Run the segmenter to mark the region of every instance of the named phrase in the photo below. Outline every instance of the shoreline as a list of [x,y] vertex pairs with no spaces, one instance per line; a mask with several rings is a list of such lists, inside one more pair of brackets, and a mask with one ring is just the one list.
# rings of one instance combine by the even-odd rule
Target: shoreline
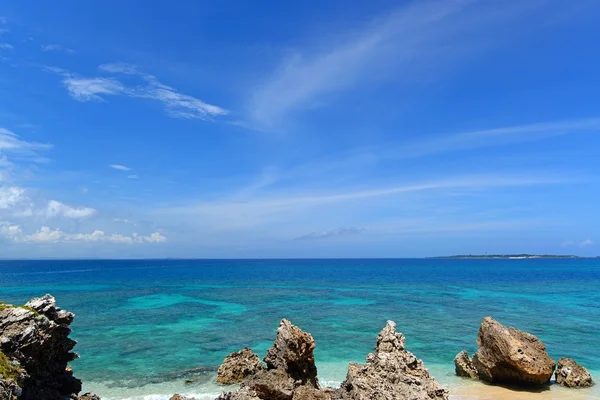
[[[452,367],[444,364],[426,364],[427,368],[434,378],[444,387],[448,388],[450,392],[450,400],[588,400],[600,398],[600,385],[597,384],[590,388],[584,389],[569,389],[552,382],[541,391],[530,391],[493,385],[456,376]],[[127,388],[115,386],[111,386],[109,382],[84,381],[84,391],[91,391],[101,396],[102,400],[169,400],[173,393],[178,393],[201,400],[213,400],[222,392],[237,389],[238,385],[219,385],[215,383],[216,373],[211,373],[209,382],[201,385],[187,385],[181,380],[172,381],[150,384],[135,388]],[[344,379],[348,368],[348,362],[317,362],[319,381],[323,387],[338,387]],[[600,383],[600,370],[589,370],[595,381]]]

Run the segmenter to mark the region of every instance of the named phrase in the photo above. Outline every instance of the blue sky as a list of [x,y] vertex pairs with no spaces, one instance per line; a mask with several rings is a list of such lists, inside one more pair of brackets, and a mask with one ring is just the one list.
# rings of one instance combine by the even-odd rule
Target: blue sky
[[600,241],[600,54],[598,48],[600,5],[597,1],[333,1],[323,2],[179,1],[5,2],[0,6],[0,246],[2,257],[410,257],[468,253],[522,252],[597,255]]

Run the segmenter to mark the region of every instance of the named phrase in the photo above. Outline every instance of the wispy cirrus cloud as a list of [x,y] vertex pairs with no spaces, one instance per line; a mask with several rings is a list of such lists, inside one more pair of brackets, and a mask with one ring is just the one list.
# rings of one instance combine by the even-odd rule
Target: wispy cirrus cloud
[[14,46],[8,43],[0,43],[0,50],[13,50],[14,48]]
[[539,3],[506,2],[499,6],[468,0],[449,0],[445,1],[418,1],[378,19],[361,28],[350,30],[346,34],[331,38],[320,38],[320,43],[304,51],[297,51],[284,59],[280,66],[267,77],[253,92],[248,101],[247,109],[251,122],[259,127],[276,129],[292,112],[324,106],[331,95],[368,83],[392,79],[405,83],[446,73],[471,55],[496,45],[498,41],[490,40],[492,31],[506,31],[507,22],[517,19],[538,7]]
[[124,165],[118,164],[110,164],[109,167],[116,170],[125,171],[130,171],[133,169]]
[[43,52],[63,52],[69,54],[73,54],[75,50],[68,48],[67,48],[59,44],[47,44],[45,45],[41,45],[40,47]]
[[52,149],[52,144],[47,144],[27,141],[22,139],[16,134],[8,129],[0,128],[0,151],[23,156],[32,156],[36,155],[38,151]]
[[305,187],[291,192],[287,189],[274,189],[259,193],[250,193],[245,199],[235,196],[214,201],[202,201],[188,205],[165,208],[155,211],[154,216],[166,218],[170,221],[178,220],[185,224],[199,224],[200,227],[218,232],[235,231],[254,231],[274,227],[278,230],[285,231],[294,227],[294,232],[289,232],[285,235],[292,238],[298,237],[298,230],[310,231],[311,227],[309,221],[318,220],[320,224],[360,226],[369,228],[368,222],[375,217],[370,213],[364,213],[364,209],[386,210],[395,214],[423,206],[425,200],[437,204],[460,198],[465,199],[474,196],[480,196],[484,193],[511,188],[561,184],[573,182],[571,178],[554,175],[520,173],[519,175],[476,175],[398,184],[381,185],[341,190],[322,190]]
[[311,240],[326,239],[344,236],[354,235],[361,234],[367,232],[367,228],[348,227],[350,228],[339,228],[320,231],[316,231],[296,238],[295,240]]
[[269,181],[269,184],[285,181],[291,181],[313,176],[317,174],[321,176],[356,169],[364,171],[366,166],[373,166],[385,161],[404,160],[429,157],[464,151],[469,151],[502,146],[507,146],[518,143],[533,142],[564,135],[589,134],[600,134],[600,118],[584,118],[575,120],[559,121],[550,121],[461,132],[432,134],[431,138],[418,140],[389,142],[382,147],[361,147],[327,155],[296,166],[280,173]]
[[98,68],[104,73],[121,75],[129,80],[138,80],[136,85],[128,85],[120,80],[113,76],[105,76],[88,78],[57,68],[50,67],[45,69],[63,75],[63,83],[68,92],[74,99],[82,102],[95,101],[105,101],[106,96],[125,96],[133,98],[149,99],[159,101],[163,106],[167,115],[173,118],[211,120],[216,117],[227,115],[229,111],[218,106],[207,103],[193,96],[181,93],[174,88],[160,82],[157,77],[141,72],[133,65],[121,63],[114,63],[110,64],[103,64]]
[[579,243],[580,248],[581,247],[585,247],[592,246],[594,245],[594,242],[590,239],[586,239]]

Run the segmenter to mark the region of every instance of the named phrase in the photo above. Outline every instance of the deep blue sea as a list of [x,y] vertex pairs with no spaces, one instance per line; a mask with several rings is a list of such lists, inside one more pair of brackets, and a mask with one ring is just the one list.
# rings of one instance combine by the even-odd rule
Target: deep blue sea
[[[316,356],[321,382],[334,385],[344,379],[348,361],[362,362],[374,346],[377,333],[390,318],[407,338],[407,348],[421,358],[436,378],[453,389],[467,383],[453,376],[453,358],[462,349],[475,350],[478,327],[483,316],[492,316],[501,322],[533,333],[545,342],[552,358],[572,357],[592,371],[595,378],[600,376],[600,259],[379,259],[329,260],[144,260],[0,261],[0,301],[22,304],[31,298],[50,293],[56,297],[59,306],[76,313],[72,336],[80,343],[75,348],[82,357],[73,363],[75,375],[84,380],[85,387],[108,399],[162,399],[176,391],[209,397],[223,389],[214,385],[214,370],[228,353],[248,345],[262,356],[273,341],[279,320],[285,317],[312,334],[317,343]],[[207,372],[196,374],[184,372],[199,367],[206,367]],[[585,398],[599,398],[598,391],[588,391]],[[185,385],[184,378],[194,377],[194,382]]]

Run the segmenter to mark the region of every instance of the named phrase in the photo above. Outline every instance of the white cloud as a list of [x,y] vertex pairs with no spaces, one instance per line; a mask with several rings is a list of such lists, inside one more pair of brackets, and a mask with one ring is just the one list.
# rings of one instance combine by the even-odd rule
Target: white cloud
[[35,242],[39,243],[56,242],[60,241],[64,236],[63,232],[59,229],[51,229],[47,226],[43,226],[39,231],[29,235],[24,235],[19,238],[10,238],[18,241],[19,239],[25,242]]
[[123,94],[126,92],[126,88],[118,80],[111,78],[82,78],[68,77],[63,82],[69,93],[76,100],[84,102],[89,101],[105,101],[100,95],[114,95]]
[[43,226],[35,232],[30,234],[25,234],[20,226],[7,222],[0,222],[0,234],[6,238],[15,242],[28,243],[68,243],[97,242],[119,244],[126,244],[163,243],[168,239],[160,233],[155,232],[147,236],[135,234],[135,233],[130,236],[123,235],[118,233],[108,234],[101,230],[95,230],[91,233],[67,233],[58,228],[53,229],[48,226]]
[[294,240],[305,240],[324,239],[359,234],[364,233],[368,230],[365,228],[360,228],[353,227],[349,228],[339,228],[320,231],[312,232],[306,235],[297,238]]
[[139,243],[163,243],[167,241],[167,238],[160,233],[159,232],[155,232],[147,236],[139,235],[135,233],[132,235],[134,242]]
[[8,43],[0,43],[0,50],[13,50],[14,48],[14,46]]
[[134,98],[142,98],[156,100],[162,103],[168,115],[174,118],[210,120],[214,117],[226,115],[228,111],[220,107],[205,102],[195,97],[180,93],[172,87],[162,84],[155,76],[139,72],[135,66],[121,63],[100,65],[99,69],[106,73],[127,75],[130,79],[135,78],[141,79],[143,83],[132,86],[128,86],[113,77],[82,78],[61,69],[50,67],[46,69],[64,76],[63,82],[69,93],[75,99],[82,102],[91,101],[104,101],[104,96],[113,95],[122,95]]
[[116,170],[125,171],[131,171],[132,169],[124,165],[114,164],[110,165],[109,166],[109,167]]
[[46,216],[51,217],[63,216],[63,217],[75,219],[81,219],[90,217],[96,214],[97,211],[95,209],[87,207],[77,207],[71,206],[55,200],[49,200],[46,212]]
[[27,199],[24,193],[25,193],[24,189],[17,187],[0,187],[0,209],[7,209],[11,208]]
[[130,175],[128,175],[127,178],[130,179],[137,179],[139,178],[138,175],[132,174]]
[[69,53],[70,54],[74,53],[74,50],[70,49],[71,48],[66,48],[61,45],[57,44],[48,44],[46,45],[41,45],[41,50],[45,52],[52,52],[52,51]]
[[580,243],[579,244],[580,247],[584,247],[593,246],[594,244],[594,243],[591,239],[588,239],[584,240]]

